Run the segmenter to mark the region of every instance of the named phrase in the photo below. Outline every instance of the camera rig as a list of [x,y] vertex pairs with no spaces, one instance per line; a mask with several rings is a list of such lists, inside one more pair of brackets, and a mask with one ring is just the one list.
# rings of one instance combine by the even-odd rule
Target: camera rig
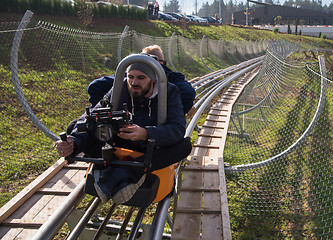
[[[148,139],[144,162],[126,161],[118,159],[117,158],[114,153],[117,150],[128,153],[128,156],[132,155],[136,156],[138,152],[130,151],[132,150],[114,147],[113,139],[119,131],[120,128],[133,124],[132,115],[127,109],[127,103],[123,104],[123,110],[112,111],[112,105],[106,95],[100,102],[101,106],[95,109],[92,113],[89,107],[86,108],[86,115],[84,121],[78,121],[76,125],[79,132],[83,133],[93,129],[96,125],[96,138],[106,144],[102,148],[102,158],[95,158],[71,156],[65,158],[69,164],[73,163],[77,161],[93,163],[106,166],[111,165],[119,166],[121,165],[143,167],[146,172],[151,167],[151,160],[155,142],[153,139]],[[67,136],[65,132],[60,133],[61,141],[67,141]],[[139,155],[143,155],[143,153],[139,153]]]
[[101,107],[95,109],[92,114],[89,107],[86,108],[86,116],[84,121],[77,122],[77,128],[80,133],[85,132],[91,128],[95,123],[97,126],[96,136],[99,141],[105,142],[112,143],[113,138],[119,131],[119,129],[127,125],[132,125],[132,115],[127,109],[127,105],[125,102],[123,105],[124,110],[112,111],[112,106],[106,95],[100,102]]

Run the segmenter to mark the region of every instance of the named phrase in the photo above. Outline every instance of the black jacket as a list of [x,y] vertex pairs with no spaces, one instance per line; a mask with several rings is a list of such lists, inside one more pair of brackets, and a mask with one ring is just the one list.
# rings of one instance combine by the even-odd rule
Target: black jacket
[[[123,107],[123,103],[126,103],[129,111],[133,113],[133,123],[145,128],[148,133],[148,138],[155,139],[157,147],[163,147],[175,144],[182,140],[184,136],[186,128],[186,120],[181,106],[181,102],[179,90],[174,84],[168,82],[167,95],[167,116],[166,121],[164,124],[157,126],[157,120],[158,94],[151,99],[147,98],[143,98],[139,101],[133,101],[134,105],[132,105],[132,100],[127,87],[127,81],[125,80],[123,84],[119,106]],[[104,143],[99,141],[96,137],[96,132],[97,126],[93,125],[86,133],[79,133],[76,125],[71,134],[73,137],[75,144],[75,150],[73,155],[84,152],[93,157],[101,157],[101,149]],[[117,146],[119,146],[139,151],[144,151],[146,144],[144,141],[131,141],[122,139],[115,135],[113,139]],[[99,102],[92,111],[93,112],[101,106]],[[109,98],[111,95],[111,89],[107,94]],[[79,120],[84,120],[85,116],[84,114]],[[89,153],[86,152],[88,149]]]

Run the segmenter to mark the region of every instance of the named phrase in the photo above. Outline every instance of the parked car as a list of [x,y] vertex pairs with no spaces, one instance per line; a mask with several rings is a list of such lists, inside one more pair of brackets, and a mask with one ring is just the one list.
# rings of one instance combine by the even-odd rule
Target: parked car
[[207,19],[208,23],[217,23],[221,24],[221,21],[216,19],[215,17],[204,17],[202,18]]
[[191,19],[191,21],[201,23],[208,23],[207,19],[202,18],[195,15],[185,15]]
[[178,19],[168,14],[162,12],[158,12],[158,19],[165,21],[178,21]]
[[124,7],[128,7],[128,6],[135,9],[138,10],[138,9],[141,10],[145,10],[144,6],[143,8],[142,6],[129,4],[130,5],[125,4],[127,5],[123,5]]
[[182,20],[184,17],[185,21],[191,21],[190,18],[189,18],[186,16],[178,13],[172,12],[166,12],[166,14],[168,14],[178,19],[178,20]]
[[97,7],[99,5],[108,6],[112,6],[112,5],[116,7],[117,7],[119,6],[113,3],[102,1],[97,1],[96,3]]

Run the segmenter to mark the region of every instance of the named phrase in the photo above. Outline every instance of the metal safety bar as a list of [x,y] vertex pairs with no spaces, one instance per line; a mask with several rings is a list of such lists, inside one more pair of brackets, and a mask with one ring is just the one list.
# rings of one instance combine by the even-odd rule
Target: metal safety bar
[[124,74],[128,66],[134,63],[142,63],[146,64],[152,68],[157,75],[158,79],[157,78],[158,84],[158,125],[162,124],[166,121],[167,105],[167,90],[166,92],[167,86],[167,82],[165,73],[160,63],[153,58],[148,56],[147,54],[131,54],[123,59],[118,65],[116,71],[115,77],[114,84],[111,96],[111,103],[114,109],[114,110],[118,110],[121,92],[123,86]]

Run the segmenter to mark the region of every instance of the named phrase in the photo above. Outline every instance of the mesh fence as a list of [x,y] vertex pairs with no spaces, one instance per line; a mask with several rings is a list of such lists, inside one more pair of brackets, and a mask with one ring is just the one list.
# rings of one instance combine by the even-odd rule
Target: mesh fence
[[[157,44],[161,46],[170,67],[184,73],[187,79],[210,72],[203,62],[205,60],[210,68],[218,68],[233,64],[236,62],[225,58],[226,43],[206,39],[202,44],[200,40],[190,40],[179,36],[165,37],[154,37],[138,33],[125,28],[122,33],[101,33],[89,32],[55,25],[47,22],[37,21],[29,17],[22,22],[6,22],[0,23],[0,108],[2,113],[0,133],[0,169],[2,173],[0,177],[0,206],[4,205],[25,186],[59,158],[53,146],[58,133],[64,131],[70,121],[77,118],[83,114],[85,107],[89,106],[87,90],[88,85],[92,80],[102,76],[114,74],[119,61],[128,54],[141,52],[142,48],[151,44]],[[265,53],[264,41],[256,43],[263,49],[257,55]],[[200,45],[205,50],[200,53]],[[214,54],[218,50],[219,54]]]
[[[251,236],[263,237],[269,235],[273,239],[333,239],[333,233],[333,130],[333,90],[332,73],[327,68],[332,69],[331,61],[314,61],[308,62],[294,61],[305,57],[304,53],[290,54],[299,47],[285,42],[280,42],[268,49],[263,65],[258,75],[246,88],[234,106],[224,153],[224,161],[230,164],[226,169],[229,174],[227,183],[228,191],[230,216],[235,228],[242,237],[242,230]],[[265,233],[258,230],[265,229]]]
[[[87,86],[92,80],[101,76],[114,74],[119,60],[131,53],[140,52],[142,48],[151,44],[157,44],[162,47],[170,68],[182,72],[189,79],[223,68],[266,53],[263,67],[255,81],[249,84],[235,107],[224,158],[232,166],[262,162],[285,151],[300,138],[313,120],[320,101],[322,81],[318,63],[307,63],[291,60],[303,58],[302,52],[287,59],[290,53],[300,49],[300,46],[279,42],[267,51],[269,40],[255,42],[214,40],[206,38],[200,39],[188,39],[175,35],[163,38],[149,36],[125,29],[123,33],[96,33],[67,28],[44,22],[37,22],[32,20],[18,32],[20,22],[0,23],[0,107],[2,114],[1,122],[0,155],[0,206],[4,205],[18,192],[54,162],[58,159],[54,146],[56,135],[65,129],[68,123],[81,115],[88,104]],[[230,209],[234,230],[247,232],[255,231],[259,227],[270,230],[279,238],[304,236],[311,237],[319,236],[324,239],[332,238],[332,106],[332,81],[326,81],[325,100],[319,116],[309,136],[298,144],[293,151],[271,163],[257,168],[233,171],[228,180],[228,190]],[[23,34],[20,41],[14,41],[19,34]],[[327,78],[332,79],[332,72],[327,71]],[[17,65],[13,58],[17,52]]]

